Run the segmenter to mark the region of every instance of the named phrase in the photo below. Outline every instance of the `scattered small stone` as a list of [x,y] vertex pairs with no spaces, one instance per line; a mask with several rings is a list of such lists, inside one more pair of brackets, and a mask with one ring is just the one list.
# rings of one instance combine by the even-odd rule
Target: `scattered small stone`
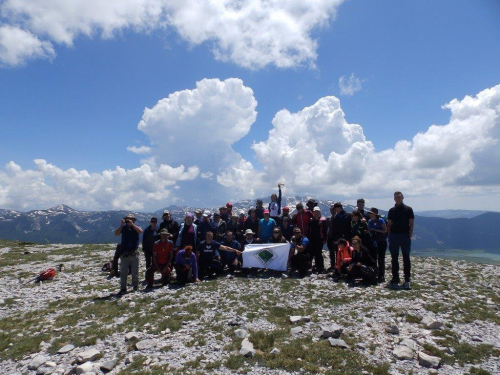
[[472,336],[472,341],[477,342],[483,342],[483,339],[480,337],[476,335],[477,336]]
[[302,333],[303,331],[303,329],[300,325],[299,327],[295,327],[290,330],[290,332],[292,335],[296,335]]
[[137,350],[147,350],[155,347],[157,342],[151,339],[145,339],[147,340],[143,340],[136,343],[135,346]]
[[134,332],[128,332],[125,336],[125,341],[138,340],[139,340],[141,336],[140,333]]
[[36,355],[29,364],[28,367],[29,370],[35,370],[43,364],[49,360],[50,359],[42,355]]
[[238,338],[244,339],[245,338],[249,335],[248,334],[247,330],[239,328],[234,331],[234,335]]
[[400,360],[409,360],[413,359],[414,355],[414,353],[408,346],[402,345],[396,345],[394,348],[392,354],[393,352],[394,357],[395,357]]
[[331,346],[334,347],[349,348],[349,347],[345,342],[345,341],[341,339],[329,338],[328,340]]
[[76,374],[79,375],[84,374],[88,372],[92,372],[93,370],[93,366],[92,362],[86,362],[76,367]]
[[399,327],[394,323],[392,323],[386,327],[386,332],[388,333],[395,334],[399,334]]
[[413,351],[416,351],[417,349],[417,345],[415,341],[411,339],[407,338],[406,338],[400,342],[400,346],[401,345],[405,346],[409,348]]
[[423,324],[426,328],[431,329],[440,329],[444,325],[443,323],[433,319],[429,317],[425,317],[421,320],[421,324]]
[[290,316],[290,322],[293,324],[300,322],[302,318],[301,316]]
[[253,345],[248,339],[249,338],[245,338],[242,342],[241,345],[240,354],[246,357],[252,357],[254,356],[256,352]]
[[438,357],[433,356],[425,354],[424,352],[419,352],[418,354],[419,364],[422,366],[430,368],[430,367],[434,368],[438,368],[440,364],[441,359]]
[[277,348],[273,348],[270,353],[271,354],[280,354],[280,350]]
[[333,323],[334,324],[320,326],[320,328],[317,332],[316,337],[318,337],[324,339],[331,338],[329,337],[335,338],[339,338],[343,331],[343,329],[340,325]]
[[110,360],[105,362],[100,365],[100,369],[104,372],[110,372],[116,366],[117,360],[113,359],[115,360]]
[[78,363],[82,363],[95,360],[96,359],[101,355],[101,352],[95,349],[91,349],[80,353],[77,357],[77,361]]
[[71,344],[67,344],[58,350],[58,354],[63,354],[67,353],[71,351],[75,348],[75,346]]

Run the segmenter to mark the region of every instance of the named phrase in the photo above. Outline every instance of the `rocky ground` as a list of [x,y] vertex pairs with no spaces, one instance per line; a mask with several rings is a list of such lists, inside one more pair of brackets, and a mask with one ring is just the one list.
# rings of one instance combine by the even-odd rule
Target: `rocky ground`
[[[500,267],[428,258],[412,258],[414,271],[412,290],[389,290],[383,285],[367,287],[358,284],[334,283],[330,277],[313,275],[305,278],[282,278],[280,273],[262,272],[249,278],[224,276],[198,285],[179,286],[175,284],[146,293],[142,290],[117,299],[118,281],[101,272],[102,265],[111,258],[114,250],[112,245],[39,245],[0,241],[0,374],[136,373],[223,374],[293,374],[314,373],[337,374],[500,374]],[[52,281],[22,286],[19,281],[34,277],[41,269],[62,263],[66,268]]]

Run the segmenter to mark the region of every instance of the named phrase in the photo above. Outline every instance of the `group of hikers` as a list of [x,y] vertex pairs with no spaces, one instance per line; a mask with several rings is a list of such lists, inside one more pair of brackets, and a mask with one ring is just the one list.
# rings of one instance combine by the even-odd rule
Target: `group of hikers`
[[[145,279],[147,283],[146,291],[152,290],[155,273],[160,273],[162,286],[169,283],[174,270],[178,283],[194,282],[198,283],[205,278],[221,274],[225,271],[246,275],[250,271],[244,264],[242,254],[248,244],[277,243],[290,243],[290,249],[287,276],[297,272],[301,278],[310,272],[321,274],[331,273],[334,280],[347,279],[362,279],[363,283],[374,284],[385,281],[385,256],[388,245],[391,256],[392,276],[388,287],[409,289],[411,270],[410,253],[414,222],[413,209],[403,203],[403,194],[398,191],[394,193],[395,204],[384,218],[374,206],[367,211],[364,198],[357,199],[357,208],[351,213],[346,212],[342,203],[337,202],[330,205],[330,217],[323,216],[316,200],[310,198],[306,204],[298,203],[292,213],[288,206],[282,207],[282,184],[278,184],[278,195],[272,194],[266,209],[262,200],[256,200],[256,206],[246,211],[234,212],[230,202],[214,213],[198,209],[193,213],[187,212],[180,226],[172,217],[167,209],[163,212],[162,221],[159,225],[157,217],[152,217],[148,226],[143,229],[136,225],[136,219],[132,213],[124,217],[115,232],[115,236],[121,236],[121,242],[117,247],[111,269],[112,274],[120,277],[120,294],[127,293],[127,277],[131,272],[133,290],[139,290],[139,235],[142,234],[142,245],[146,266]],[[400,286],[399,267],[399,256],[400,248],[403,258],[404,283]],[[323,249],[326,244],[330,257],[330,267],[325,268]],[[120,271],[118,274],[118,261],[120,261]]]

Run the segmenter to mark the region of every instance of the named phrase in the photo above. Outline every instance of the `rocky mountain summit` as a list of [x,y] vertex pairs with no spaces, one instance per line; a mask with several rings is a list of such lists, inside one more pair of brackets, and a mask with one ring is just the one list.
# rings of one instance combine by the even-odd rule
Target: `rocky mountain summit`
[[[199,285],[157,287],[150,294],[142,290],[117,298],[118,280],[101,272],[101,266],[113,256],[113,245],[41,245],[2,241],[0,245],[0,374],[165,374],[310,374],[496,374],[500,373],[500,267],[431,258],[412,258],[414,271],[412,290],[389,290],[383,284],[366,287],[357,283],[336,282],[324,275],[310,275],[302,279],[265,271],[246,277],[228,275],[204,281]],[[21,286],[20,281],[35,277],[41,269],[63,263],[65,268],[51,281]]]

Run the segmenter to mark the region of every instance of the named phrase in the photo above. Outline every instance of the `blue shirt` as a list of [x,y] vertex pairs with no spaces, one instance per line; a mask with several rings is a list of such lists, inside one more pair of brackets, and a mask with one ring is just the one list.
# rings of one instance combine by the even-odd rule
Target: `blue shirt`
[[175,258],[175,264],[182,266],[186,264],[188,264],[192,269],[194,278],[197,279],[198,277],[197,263],[195,254],[192,251],[191,257],[186,259],[184,255],[185,251],[184,249],[178,252],[176,257]]
[[259,237],[262,242],[267,242],[272,235],[273,230],[276,225],[276,223],[274,219],[270,218],[269,219],[266,223],[265,219],[261,219],[259,222],[259,230],[260,228]]
[[[370,230],[372,229],[383,230],[382,226],[385,224],[385,220],[381,218],[376,218],[378,219],[370,219],[368,223],[368,227]],[[375,232],[370,232],[373,237],[376,241],[382,241],[386,240],[387,235],[385,234],[387,233]]]

